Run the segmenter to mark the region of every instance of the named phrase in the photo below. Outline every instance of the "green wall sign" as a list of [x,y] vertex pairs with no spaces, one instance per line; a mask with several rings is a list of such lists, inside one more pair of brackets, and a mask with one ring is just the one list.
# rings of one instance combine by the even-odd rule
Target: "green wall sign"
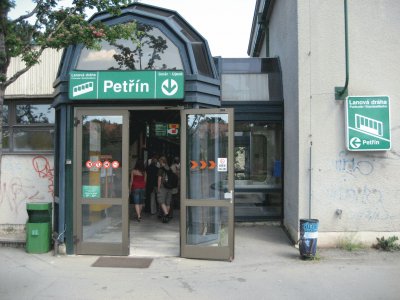
[[349,96],[346,100],[346,131],[347,149],[350,151],[379,151],[390,150],[391,146],[390,117],[390,100],[388,96]]
[[73,71],[70,73],[69,88],[69,99],[74,100],[119,99],[133,100],[134,99],[184,99],[184,75],[183,71],[170,70],[166,71],[158,71],[150,70],[148,71]]

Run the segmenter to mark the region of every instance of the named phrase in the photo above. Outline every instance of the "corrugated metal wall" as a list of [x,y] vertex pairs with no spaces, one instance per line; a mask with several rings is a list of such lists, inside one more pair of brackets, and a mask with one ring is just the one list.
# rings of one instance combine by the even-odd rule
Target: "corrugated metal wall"
[[[27,97],[44,96],[53,94],[53,83],[56,77],[63,50],[46,49],[42,55],[40,64],[36,65],[23,75],[14,83],[7,87],[6,92],[6,98]],[[11,62],[8,71],[7,76],[10,77],[18,71],[25,67],[25,64],[18,58],[14,58]]]

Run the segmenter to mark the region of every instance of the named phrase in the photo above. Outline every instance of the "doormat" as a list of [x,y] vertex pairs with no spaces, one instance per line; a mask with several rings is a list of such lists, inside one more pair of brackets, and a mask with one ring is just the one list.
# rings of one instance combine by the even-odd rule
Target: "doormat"
[[120,268],[148,268],[153,260],[152,258],[130,257],[99,257],[92,265],[92,267],[99,267]]

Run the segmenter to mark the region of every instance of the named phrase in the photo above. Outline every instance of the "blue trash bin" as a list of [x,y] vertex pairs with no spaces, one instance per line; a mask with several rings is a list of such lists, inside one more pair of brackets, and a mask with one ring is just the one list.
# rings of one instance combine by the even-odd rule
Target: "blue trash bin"
[[318,230],[319,224],[319,219],[300,219],[300,232],[299,249],[301,257],[306,258],[311,258],[315,256],[317,247]]

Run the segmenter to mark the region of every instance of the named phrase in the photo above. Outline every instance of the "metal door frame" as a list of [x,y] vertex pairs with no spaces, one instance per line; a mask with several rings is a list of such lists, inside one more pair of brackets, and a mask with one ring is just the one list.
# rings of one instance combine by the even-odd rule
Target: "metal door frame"
[[[181,186],[180,227],[181,257],[204,259],[225,260],[232,261],[234,257],[234,108],[206,108],[204,109],[186,109],[181,111]],[[193,200],[187,199],[187,188],[186,171],[190,166],[186,150],[187,140],[186,136],[187,124],[187,115],[194,114],[228,114],[228,181],[227,188],[231,195],[231,199],[220,200],[210,199],[199,199]],[[187,214],[186,209],[191,206],[216,207],[228,207],[228,246],[220,246],[216,247],[208,246],[199,246],[187,245],[186,230]]]
[[[130,243],[129,238],[129,203],[128,199],[129,195],[129,121],[129,110],[126,108],[117,108],[103,107],[99,108],[87,107],[78,107],[74,109],[75,124],[74,129],[74,162],[73,166],[74,182],[74,225],[74,234],[76,242],[76,254],[106,255],[129,255],[129,247]],[[126,181],[121,183],[122,193],[122,198],[101,198],[101,204],[121,205],[122,209],[122,243],[115,244],[109,243],[96,243],[82,242],[82,212],[81,208],[83,204],[99,203],[99,199],[93,200],[86,200],[82,199],[81,191],[82,185],[82,150],[81,146],[82,134],[82,115],[99,116],[97,115],[112,116],[114,115],[123,117],[122,126],[122,178]]]

